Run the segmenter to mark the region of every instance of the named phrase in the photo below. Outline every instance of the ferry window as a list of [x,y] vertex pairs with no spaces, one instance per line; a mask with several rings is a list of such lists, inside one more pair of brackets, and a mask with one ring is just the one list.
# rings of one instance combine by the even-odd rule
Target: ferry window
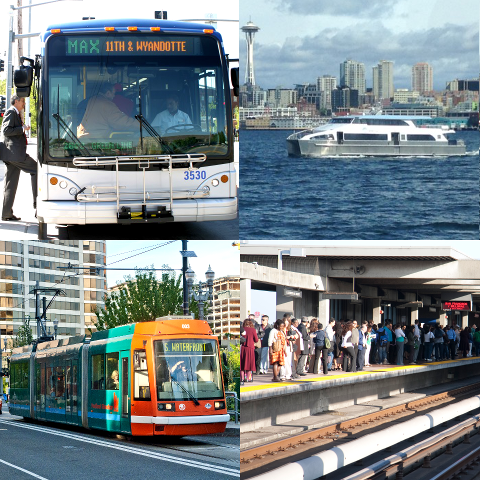
[[120,353],[116,352],[107,354],[107,390],[119,390],[119,354]]
[[387,134],[359,134],[345,133],[344,136],[344,140],[348,140],[375,141],[386,141],[388,138]]
[[412,141],[435,141],[435,139],[433,135],[421,134],[411,134],[407,135],[407,140]]
[[92,355],[92,390],[102,390],[105,388],[104,365],[105,360],[104,359],[104,354],[98,355]]
[[150,400],[150,391],[148,375],[148,370],[147,359],[145,350],[135,350],[133,359],[134,367],[134,400]]

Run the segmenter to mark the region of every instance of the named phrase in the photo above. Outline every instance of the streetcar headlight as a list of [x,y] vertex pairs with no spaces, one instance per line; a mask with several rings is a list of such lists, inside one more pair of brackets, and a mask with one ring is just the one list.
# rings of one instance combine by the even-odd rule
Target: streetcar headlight
[[158,403],[157,406],[158,411],[175,411],[175,403]]
[[225,402],[223,401],[215,401],[214,406],[215,404],[215,410],[224,409],[225,407]]

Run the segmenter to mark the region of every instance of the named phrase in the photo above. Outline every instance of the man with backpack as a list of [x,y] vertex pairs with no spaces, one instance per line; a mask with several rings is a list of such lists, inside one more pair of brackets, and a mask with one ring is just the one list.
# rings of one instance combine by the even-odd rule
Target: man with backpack
[[379,364],[387,364],[387,353],[388,337],[386,331],[384,327],[377,328],[376,339],[377,348],[378,350]]

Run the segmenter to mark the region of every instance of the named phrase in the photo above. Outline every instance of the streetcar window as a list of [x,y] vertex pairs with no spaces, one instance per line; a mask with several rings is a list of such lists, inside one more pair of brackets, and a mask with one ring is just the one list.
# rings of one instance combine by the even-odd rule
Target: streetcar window
[[104,354],[98,355],[92,355],[92,390],[101,390],[105,389],[104,364],[105,360],[104,359]]
[[213,340],[191,339],[177,339],[175,340],[163,340],[155,341],[155,359],[157,395],[160,400],[188,400],[194,397],[198,399],[223,398],[223,388],[218,354],[217,343]]
[[65,368],[63,367],[56,367],[56,386],[55,397],[63,397],[65,392]]
[[29,382],[29,378],[28,363],[20,363],[12,365],[12,371],[11,380],[13,388],[28,388]]
[[107,354],[107,390],[119,390],[119,352],[114,352],[116,353],[111,353]]
[[134,396],[135,400],[151,400],[150,391],[148,375],[148,370],[146,352],[145,350],[135,350],[133,360],[134,358]]

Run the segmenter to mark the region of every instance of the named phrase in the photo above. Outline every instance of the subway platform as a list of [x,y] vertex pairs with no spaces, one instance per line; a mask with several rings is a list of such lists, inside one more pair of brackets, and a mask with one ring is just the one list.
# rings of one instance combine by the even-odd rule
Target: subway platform
[[300,378],[279,383],[273,383],[271,369],[267,375],[254,375],[254,381],[241,388],[241,433],[255,431],[277,425],[289,423],[324,412],[335,412],[346,407],[364,404],[380,399],[385,399],[420,389],[459,381],[480,375],[480,357],[468,357],[451,360],[398,366],[394,365],[373,365],[360,372],[348,373],[341,371],[330,371],[328,375],[318,374],[309,374]]

